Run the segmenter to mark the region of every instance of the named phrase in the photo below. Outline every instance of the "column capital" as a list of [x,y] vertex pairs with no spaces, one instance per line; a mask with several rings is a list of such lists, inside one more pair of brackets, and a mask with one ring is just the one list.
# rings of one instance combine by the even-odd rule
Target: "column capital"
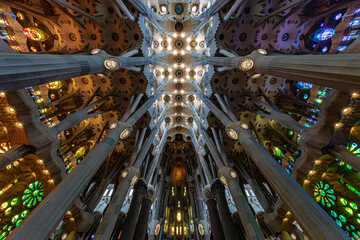
[[143,179],[139,179],[134,186],[134,193],[139,193],[143,195],[145,195],[147,192],[147,186],[144,180]]
[[147,199],[151,201],[152,202],[154,202],[156,198],[156,192],[155,188],[151,185],[149,185],[151,184],[147,185],[147,191],[145,197]]
[[219,179],[224,185],[228,185],[231,181],[236,180],[238,180],[238,175],[236,171],[232,168],[228,167],[223,167],[218,170],[218,175]]
[[130,182],[130,185],[134,185],[138,180],[140,174],[140,170],[137,168],[130,166],[132,167],[127,167],[126,169],[121,172],[120,179],[118,180],[122,181],[122,179],[126,180],[126,181]]
[[245,123],[241,121],[237,121],[239,122],[233,122],[227,125],[225,129],[226,134],[233,140],[238,140],[239,136],[242,132],[246,132],[246,131],[250,132],[248,124]]
[[212,183],[211,187],[211,191],[213,194],[214,195],[221,194],[225,194],[225,188],[224,186],[219,179],[217,179]]
[[117,121],[110,124],[109,129],[110,129],[119,133],[121,141],[122,140],[124,140],[131,135],[133,130],[132,125],[126,122]]
[[255,61],[258,57],[263,55],[267,55],[267,51],[263,49],[259,49],[255,50],[250,54],[244,57],[239,58],[239,60],[237,63],[237,68],[246,73],[252,78],[257,78],[261,76],[261,73],[256,73],[254,69],[255,65]]
[[153,235],[157,236],[159,234],[156,234],[155,230],[157,227],[158,224],[160,227],[160,221],[157,219],[152,219],[150,223],[148,224],[147,231],[148,235]]
[[[205,220],[201,220],[199,221],[199,225],[198,227],[200,235],[204,236],[205,235],[209,236],[211,233],[211,227],[209,223],[207,223],[209,222]],[[203,228],[203,231],[205,232],[201,232],[200,228],[201,230],[200,224]]]
[[211,187],[210,185],[206,185],[203,190],[202,193],[202,197],[205,203],[206,203],[210,200],[215,198],[214,197],[211,191]]

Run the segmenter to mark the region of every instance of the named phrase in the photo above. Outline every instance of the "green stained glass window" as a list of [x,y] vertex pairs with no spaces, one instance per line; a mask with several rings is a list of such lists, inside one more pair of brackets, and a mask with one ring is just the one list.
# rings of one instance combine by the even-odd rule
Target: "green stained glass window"
[[272,146],[272,150],[276,157],[281,158],[283,157],[283,153],[282,152],[278,147]]
[[347,201],[343,198],[340,198],[339,200],[342,205],[346,206],[347,205]]
[[332,211],[330,212],[332,217],[335,218],[337,218],[338,215],[337,214],[334,210],[330,210]]
[[338,226],[342,227],[342,222],[339,220],[337,219],[335,220],[338,225]]
[[346,223],[346,219],[343,215],[339,215],[339,219],[342,223]]
[[5,239],[6,235],[7,237],[7,232],[3,232],[2,234],[1,232],[0,239]]
[[23,220],[24,219],[19,219],[16,223],[15,225],[17,226],[21,225],[20,224]]
[[32,183],[27,187],[29,188],[25,189],[24,194],[22,198],[23,202],[23,205],[29,208],[36,206],[37,204],[43,200],[44,196],[43,189],[41,183],[37,181],[37,182]]
[[345,211],[350,215],[353,215],[353,210],[349,207],[345,207]]
[[28,215],[29,211],[30,210],[25,210],[20,214],[21,218],[24,218]]
[[18,202],[18,198],[14,198],[11,202],[11,206],[15,206]]
[[320,181],[320,182],[316,184],[314,191],[314,197],[316,201],[322,205],[330,208],[331,206],[335,205],[336,197],[334,194],[334,190],[330,188],[330,185]]
[[13,220],[10,222],[15,223],[18,221],[19,217],[19,215],[15,215],[12,219]]
[[12,209],[12,207],[10,207],[6,209],[5,212],[5,216],[9,215],[11,213]]
[[6,209],[8,207],[9,203],[8,202],[4,202],[0,207],[1,212],[2,211]]
[[350,202],[349,205],[352,209],[357,210],[358,210],[358,206],[353,202]]

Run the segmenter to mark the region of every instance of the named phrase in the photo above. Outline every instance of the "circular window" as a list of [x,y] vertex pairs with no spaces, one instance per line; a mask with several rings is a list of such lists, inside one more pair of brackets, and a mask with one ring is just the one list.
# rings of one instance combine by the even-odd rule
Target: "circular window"
[[194,40],[192,40],[190,44],[190,46],[194,48],[195,47],[197,46],[197,42]]
[[184,27],[182,23],[181,22],[177,22],[175,25],[175,30],[178,32],[182,32]]
[[183,5],[178,3],[177,5],[176,3],[175,9],[175,13],[179,15],[181,15],[183,13],[184,9]]
[[122,84],[126,84],[126,79],[124,78],[120,78],[120,83]]
[[167,48],[169,44],[166,40],[162,42],[161,45],[162,47]]
[[283,34],[281,39],[283,40],[281,41],[287,41],[289,38],[289,34],[287,33],[285,33]]
[[70,33],[69,36],[70,40],[75,41],[77,40],[77,38],[75,34],[74,33]]
[[276,78],[271,78],[269,82],[271,84],[275,84],[276,82]]
[[180,49],[181,47],[182,49],[183,43],[183,42],[179,40],[175,42],[175,46]]
[[177,101],[182,101],[182,99],[183,99],[181,95],[177,95],[176,98]]
[[239,37],[240,42],[241,41],[245,41],[247,36],[246,33],[241,33]]
[[176,116],[176,121],[180,123],[181,121],[182,123],[182,117],[178,116],[177,118]]
[[175,73],[176,76],[178,77],[182,77],[183,75],[183,71],[181,70],[177,70]]
[[182,57],[181,56],[177,56],[175,60],[176,60],[177,64],[178,63],[182,62]]

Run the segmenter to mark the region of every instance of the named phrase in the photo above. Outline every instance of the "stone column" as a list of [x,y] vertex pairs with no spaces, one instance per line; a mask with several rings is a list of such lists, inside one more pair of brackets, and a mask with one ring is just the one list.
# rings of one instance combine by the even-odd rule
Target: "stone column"
[[[171,178],[168,176],[166,176],[165,179],[167,185],[167,189],[164,195],[164,201],[162,201],[161,210],[161,212],[158,219],[155,219],[155,221],[159,221],[159,223],[162,222],[163,224],[160,224],[161,228],[159,235],[159,239],[162,239],[162,236],[164,231],[164,223],[166,216],[166,206],[167,206],[170,195],[171,189],[171,182],[170,184]],[[153,231],[155,228],[152,230],[150,230],[149,239],[150,240],[154,240],[156,236],[154,236],[154,231]],[[156,225],[157,224],[153,225],[156,226]]]
[[81,192],[91,179],[107,157],[120,140],[129,136],[132,130],[131,125],[123,122],[117,122],[116,127],[110,131],[102,141],[95,145],[93,149],[81,162],[77,168],[62,181],[55,188],[30,214],[21,224],[21,226],[17,228],[9,235],[9,239],[19,240],[28,239],[29,235],[34,239],[47,239],[70,208],[78,197]]
[[146,236],[147,230],[147,225],[149,218],[150,210],[153,203],[156,197],[156,193],[154,188],[152,185],[148,185],[147,190],[147,192],[143,200],[142,205],[137,223],[135,229],[135,233],[133,239],[140,240],[144,240]]
[[3,154],[0,155],[0,170],[4,168],[15,161],[16,161],[20,158],[24,157],[29,154],[33,151],[33,148],[31,146],[27,145],[17,145],[13,147],[8,151]]
[[257,50],[247,56],[251,61],[248,66],[253,65],[246,72],[253,76],[255,74],[265,74],[285,78],[296,81],[304,81],[318,85],[325,86],[344,91],[350,92],[360,87],[360,82],[358,81],[360,74],[360,61],[358,61],[360,54],[356,53],[352,54],[325,54],[289,55],[282,54],[276,55],[266,55],[266,51],[262,50]]
[[133,239],[134,234],[137,220],[138,220],[139,215],[141,207],[141,204],[147,191],[147,186],[144,181],[143,179],[139,179],[139,180],[134,186],[133,196],[129,210],[127,214],[127,216],[123,230],[120,239],[121,240]]
[[245,232],[248,239],[259,240],[263,240],[264,237],[256,220],[247,200],[246,196],[244,195],[239,183],[238,177],[236,171],[228,167],[224,167],[219,169],[218,173],[220,181],[225,185],[227,185],[231,193],[232,197],[237,209]]
[[131,185],[135,184],[138,179],[139,173],[139,169],[132,167],[128,167],[121,173],[119,186],[118,186],[110,203],[107,208],[106,212],[97,231],[96,231],[94,239],[97,240],[110,239],[122,207],[124,200]]
[[211,238],[211,228],[209,223],[205,220],[200,220],[199,223],[203,226],[204,230],[203,240],[210,240]]
[[[196,239],[200,239],[197,223],[196,219],[197,213],[196,215],[197,210],[194,197],[192,192],[191,185],[188,181],[187,187],[190,201],[190,205],[192,206],[192,212],[194,228],[194,232]],[[191,235],[191,228],[189,232]],[[176,224],[176,220],[175,218],[175,222]]]
[[102,73],[106,70],[104,64],[105,59],[112,56],[103,51],[96,51],[94,50],[92,55],[81,54],[65,55],[37,54],[4,53],[0,53],[0,89],[5,90],[14,90],[46,83],[56,81],[97,73]]
[[209,214],[211,226],[212,233],[214,240],[221,240],[225,239],[224,233],[223,230],[222,225],[214,197],[211,192],[211,188],[210,185],[206,185],[204,189],[202,195],[203,198],[207,206],[207,207]]
[[211,191],[214,196],[215,196],[218,210],[221,221],[223,227],[225,238],[225,240],[239,240],[235,226],[232,219],[225,195],[225,188],[219,180],[217,180],[219,179],[215,180],[211,186]]
[[242,146],[249,154],[256,165],[269,182],[279,196],[284,201],[303,229],[309,236],[317,236],[317,239],[327,239],[331,240],[350,239],[346,234],[333,220],[305,191],[272,157],[263,146],[260,145],[253,137],[246,123],[237,122],[228,125],[226,131],[230,138],[239,141]]

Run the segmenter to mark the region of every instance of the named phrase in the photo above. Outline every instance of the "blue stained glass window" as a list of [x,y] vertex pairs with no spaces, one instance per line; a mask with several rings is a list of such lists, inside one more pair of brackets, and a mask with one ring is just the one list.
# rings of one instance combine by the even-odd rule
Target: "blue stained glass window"
[[348,47],[346,46],[340,46],[339,48],[338,46],[338,51],[342,52],[343,51]]
[[335,33],[335,29],[334,28],[324,27],[318,30],[311,35],[311,39],[316,42],[320,42],[325,41],[331,38],[332,38]]
[[304,90],[307,90],[312,88],[313,86],[314,85],[309,83],[303,82],[296,82],[295,84],[297,88]]
[[335,15],[334,19],[337,21],[338,20],[342,17],[342,13],[337,13],[339,14]]

